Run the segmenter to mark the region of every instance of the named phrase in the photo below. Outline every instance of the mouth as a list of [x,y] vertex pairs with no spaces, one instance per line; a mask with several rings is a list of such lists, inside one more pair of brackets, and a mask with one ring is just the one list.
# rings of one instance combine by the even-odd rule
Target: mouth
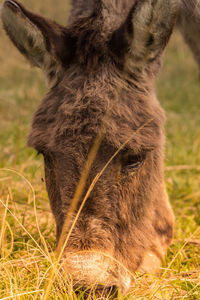
[[130,288],[132,280],[129,273],[119,265],[108,257],[102,253],[89,253],[89,250],[84,253],[70,253],[63,259],[62,266],[63,270],[68,274],[71,274],[73,282],[75,289],[81,286],[86,288],[91,287],[95,287],[95,291],[99,293],[108,293],[112,294],[117,292],[119,287],[122,293],[126,293]]

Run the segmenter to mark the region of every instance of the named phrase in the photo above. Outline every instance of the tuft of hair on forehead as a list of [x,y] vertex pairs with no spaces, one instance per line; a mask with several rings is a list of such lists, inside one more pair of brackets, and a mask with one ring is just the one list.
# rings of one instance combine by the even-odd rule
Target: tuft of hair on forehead
[[96,3],[100,1],[97,0],[71,0],[71,7],[72,7],[70,16],[69,20],[69,24],[73,22],[74,20],[78,18],[87,17],[91,15],[95,8]]
[[99,10],[101,11],[100,15],[101,14],[103,25],[102,31],[106,32],[107,31],[112,31],[116,30],[125,19],[127,16],[131,8],[136,0],[100,0],[71,0],[71,5],[72,7],[70,17],[68,23],[69,25],[78,19],[82,18],[89,17],[94,13],[95,13]]

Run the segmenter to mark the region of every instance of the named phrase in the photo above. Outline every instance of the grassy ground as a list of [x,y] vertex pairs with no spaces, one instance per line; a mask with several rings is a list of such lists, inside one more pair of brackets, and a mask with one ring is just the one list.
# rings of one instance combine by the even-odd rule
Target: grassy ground
[[[22,57],[10,43],[0,27],[0,189],[0,299],[41,299],[46,279],[51,265],[49,256],[44,254],[55,247],[55,226],[50,210],[43,180],[43,166],[41,158],[36,156],[34,151],[26,147],[26,138],[30,125],[32,114],[46,90],[45,82],[41,73],[35,69],[31,69]],[[176,230],[174,243],[169,250],[166,260],[166,266],[161,277],[138,274],[132,294],[125,299],[200,299],[200,156],[200,83],[198,79],[196,66],[187,48],[179,35],[175,34],[169,46],[165,57],[163,70],[158,81],[158,90],[159,98],[166,111],[167,118],[166,131],[167,135],[166,154],[166,182],[168,191],[176,217]],[[61,22],[65,23],[68,8],[64,1],[57,1],[55,5],[53,0],[38,1],[26,0],[22,2],[29,7]],[[68,286],[68,292],[60,288],[61,280],[53,285],[49,299],[77,299]],[[35,226],[37,219],[39,224],[40,230]],[[34,208],[36,201],[37,207],[37,213]],[[42,239],[41,234],[46,242]]]

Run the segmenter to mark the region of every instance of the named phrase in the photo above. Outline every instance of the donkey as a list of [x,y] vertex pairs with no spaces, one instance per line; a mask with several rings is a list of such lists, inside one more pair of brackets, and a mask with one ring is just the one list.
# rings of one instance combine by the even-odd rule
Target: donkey
[[[102,173],[84,205],[64,248],[63,257],[63,265],[67,272],[71,273],[74,283],[86,287],[94,284],[99,290],[104,286],[109,288],[120,287],[124,293],[132,286],[132,275],[135,271],[156,272],[160,267],[166,252],[173,239],[174,216],[166,193],[163,171],[164,145],[164,113],[157,100],[155,92],[155,79],[160,66],[160,60],[174,27],[179,11],[183,11],[178,20],[188,41],[186,18],[185,5],[180,8],[178,0],[77,0],[72,1],[72,10],[68,25],[64,27],[29,11],[16,1],[6,0],[2,6],[1,15],[3,25],[12,42],[31,63],[43,70],[48,79],[49,91],[36,111],[27,143],[44,156],[45,179],[51,207],[56,222],[57,234],[57,243],[68,234],[63,229],[76,189],[97,137],[101,135],[101,143],[92,164],[80,198],[71,218],[73,220],[93,179],[104,168]],[[198,57],[197,45],[192,43],[191,47]]]

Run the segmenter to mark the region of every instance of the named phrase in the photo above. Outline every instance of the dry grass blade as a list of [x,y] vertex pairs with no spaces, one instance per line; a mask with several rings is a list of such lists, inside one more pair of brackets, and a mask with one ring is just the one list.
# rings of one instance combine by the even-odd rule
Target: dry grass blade
[[177,165],[175,166],[169,166],[164,169],[167,171],[200,171],[200,166],[192,165]]
[[62,247],[65,241],[65,235],[67,232],[69,228],[73,214],[77,207],[77,205],[83,192],[91,167],[98,151],[104,136],[104,134],[100,133],[97,137],[90,152],[84,169],[81,175],[81,178],[77,187],[76,191],[69,209],[68,214],[64,223],[60,239],[59,240],[56,252],[58,253],[58,257],[62,250]]
[[6,208],[7,208],[7,210],[11,215],[18,223],[20,226],[27,234],[36,245],[43,255],[43,256],[47,258],[48,261],[49,259],[49,258],[43,250],[38,243],[33,237],[26,229],[23,225],[19,220],[6,205],[7,204],[3,204],[5,203],[0,199],[0,203]]
[[3,257],[4,255],[3,256],[4,252],[4,238],[6,223],[7,210],[9,201],[9,196],[7,196],[6,205],[4,211],[2,220],[1,225],[0,240],[0,247],[2,255]]
[[197,247],[200,247],[200,240],[194,240],[196,239],[192,240],[194,239],[189,239],[185,241],[186,245],[190,245],[188,244],[193,245]]
[[100,133],[97,137],[91,150],[89,154],[88,159],[77,188],[74,197],[70,206],[69,211],[62,230],[61,236],[59,240],[56,252],[56,260],[54,264],[52,264],[52,272],[50,273],[50,277],[43,296],[43,300],[47,299],[50,290],[54,280],[54,276],[57,275],[58,266],[63,252],[62,248],[65,243],[65,234],[67,231],[70,225],[73,214],[76,209],[79,200],[81,196],[92,165],[100,146],[103,138],[103,133]]
[[[166,279],[167,274],[171,268],[171,267],[178,256],[179,255],[180,255],[187,244],[187,241],[186,241],[179,250],[170,262],[167,267],[168,268],[165,268],[163,273],[161,277],[156,281],[155,286],[153,290],[153,291],[149,297],[149,299],[155,299],[155,296],[159,290],[162,282],[165,277]],[[190,239],[191,239],[200,232],[200,227],[199,227],[191,234]]]
[[[167,267],[165,271],[162,276],[162,277],[166,276],[166,275],[168,271],[169,270],[176,259],[177,257],[185,247],[187,245],[187,241],[185,241],[183,245],[176,254],[170,262]],[[200,232],[200,227],[198,227],[191,235],[189,239],[189,240],[191,239]]]
[[34,210],[35,217],[37,229],[40,236],[41,240],[43,243],[46,253],[48,256],[49,261],[52,262],[51,260],[51,256],[48,250],[48,248],[45,240],[41,232],[39,224],[37,215],[36,202],[35,192],[33,187],[31,183],[23,175],[16,171],[11,169],[0,169],[0,171],[9,172],[15,174],[20,177],[26,182],[29,187],[31,191],[33,196]]
[[[9,231],[11,239],[10,246],[11,244],[9,251],[7,248],[7,251],[6,256],[4,253],[4,258],[6,258],[10,256],[13,250],[14,246],[14,237],[12,229],[9,223],[6,221],[5,223],[7,228]],[[3,251],[3,248],[2,249]]]
[[[96,176],[93,180],[83,200],[74,220],[72,225],[66,238],[64,236],[60,238],[59,244],[57,250],[57,261],[50,275],[50,277],[44,293],[43,300],[46,300],[50,291],[52,285],[54,280],[55,276],[57,276],[59,263],[63,254],[65,248],[68,242],[70,236],[76,223],[85,204],[87,200],[95,185],[108,166],[112,161],[118,154],[133,138],[136,134],[153,121],[153,119],[150,119],[137,129],[133,135],[126,141],[121,145],[121,146],[113,155],[108,161],[103,168]],[[96,145],[95,143],[92,149],[93,153],[88,156],[88,160],[90,159],[90,155],[94,159],[98,150]],[[68,219],[67,222],[64,224],[62,234],[66,232],[67,232],[68,226]],[[102,140],[99,138],[97,138],[97,142],[98,141]],[[79,190],[79,186],[78,185],[77,190]],[[99,142],[97,145],[101,146],[100,145]],[[75,200],[77,201],[76,197]]]
[[21,297],[35,294],[41,292],[43,292],[43,290],[37,290],[35,291],[27,292],[16,294],[11,295],[13,296],[8,296],[0,299],[1,300],[16,299],[21,299]]

